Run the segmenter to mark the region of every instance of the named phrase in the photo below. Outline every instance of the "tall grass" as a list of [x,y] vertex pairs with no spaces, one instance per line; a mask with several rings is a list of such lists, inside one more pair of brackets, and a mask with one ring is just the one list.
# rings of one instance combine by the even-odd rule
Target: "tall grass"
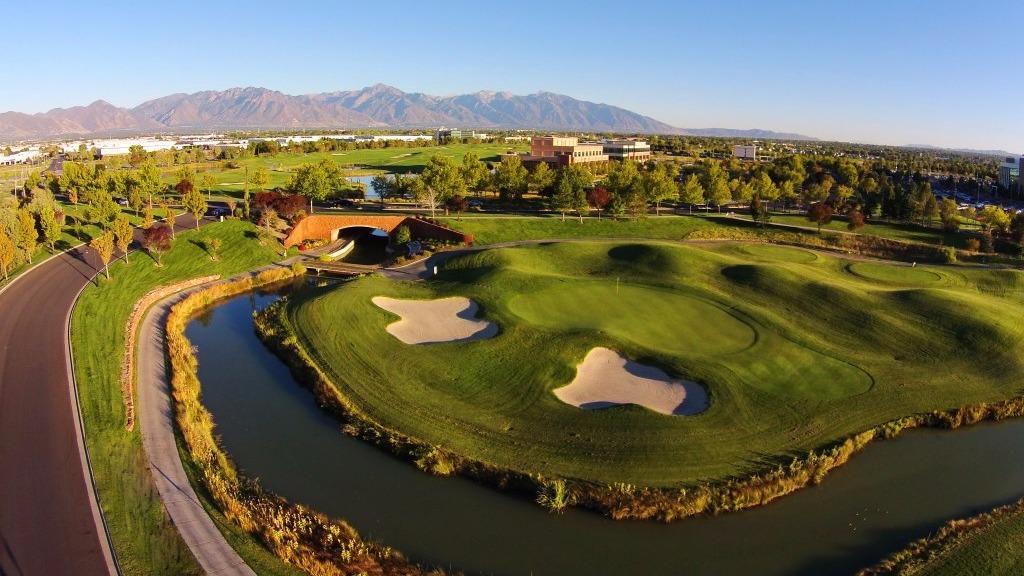
[[213,433],[213,418],[201,403],[196,358],[184,329],[195,314],[215,301],[251,290],[256,287],[292,278],[299,269],[273,269],[201,290],[187,297],[173,307],[167,319],[167,342],[172,374],[172,387],[176,410],[176,419],[189,454],[197,467],[203,484],[226,517],[247,532],[256,536],[279,558],[312,574],[323,575],[374,574],[423,575],[423,570],[389,547],[363,540],[353,528],[343,521],[333,519],[301,505],[293,504],[262,489],[257,482],[241,475],[220,447]]

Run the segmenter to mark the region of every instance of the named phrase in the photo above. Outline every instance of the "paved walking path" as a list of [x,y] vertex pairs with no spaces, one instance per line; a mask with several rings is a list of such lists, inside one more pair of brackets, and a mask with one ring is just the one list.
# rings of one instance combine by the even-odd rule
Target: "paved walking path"
[[176,442],[172,400],[166,362],[165,321],[171,306],[193,290],[189,290],[166,298],[152,307],[141,324],[138,344],[137,383],[139,421],[147,458],[163,503],[175,526],[205,572],[212,575],[251,575],[255,574],[227,542],[199,501],[187,477],[180,459]]

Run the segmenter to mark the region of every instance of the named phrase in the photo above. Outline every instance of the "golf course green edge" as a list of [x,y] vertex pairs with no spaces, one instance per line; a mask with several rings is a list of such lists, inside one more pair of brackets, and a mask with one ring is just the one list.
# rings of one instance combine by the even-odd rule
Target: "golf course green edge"
[[850,457],[874,440],[892,438],[907,430],[920,427],[952,429],[981,422],[1024,416],[1024,396],[999,402],[983,403],[907,416],[874,427],[808,453],[785,464],[779,464],[748,476],[678,487],[644,487],[617,483],[610,485],[575,478],[547,478],[539,474],[509,469],[467,457],[382,425],[346,397],[300,344],[287,319],[286,298],[273,304],[255,316],[256,331],[265,344],[285,361],[298,381],[309,388],[323,407],[342,421],[345,433],[371,443],[415,464],[420,470],[440,476],[460,475],[491,486],[533,496],[541,503],[556,512],[571,504],[596,511],[616,520],[636,519],[668,522],[702,514],[712,515],[760,506],[805,487],[820,483],[828,473],[846,463]]

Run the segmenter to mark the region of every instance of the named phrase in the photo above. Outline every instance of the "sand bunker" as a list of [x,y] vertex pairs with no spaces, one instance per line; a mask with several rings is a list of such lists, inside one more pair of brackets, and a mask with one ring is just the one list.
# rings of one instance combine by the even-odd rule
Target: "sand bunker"
[[402,317],[399,321],[389,324],[386,328],[388,332],[406,344],[422,344],[487,339],[497,334],[498,326],[493,323],[475,318],[479,307],[476,303],[464,297],[454,297],[432,300],[403,300],[380,296],[372,298],[373,303],[379,307]]
[[625,404],[635,404],[666,415],[691,415],[704,411],[708,405],[707,391],[697,383],[672,378],[660,369],[635,362],[608,348],[596,347],[589,352],[582,363],[578,365],[576,378],[568,385],[554,390],[554,394],[564,402],[585,409],[598,409]]

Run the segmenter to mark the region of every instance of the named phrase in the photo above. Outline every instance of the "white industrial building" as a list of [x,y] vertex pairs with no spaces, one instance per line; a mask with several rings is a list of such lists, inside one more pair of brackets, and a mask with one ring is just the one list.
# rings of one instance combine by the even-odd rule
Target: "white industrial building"
[[5,166],[21,164],[30,162],[43,155],[38,149],[30,149],[8,155],[0,156],[0,166]]
[[733,145],[733,157],[740,160],[744,160],[757,161],[757,147],[754,143],[750,145]]

